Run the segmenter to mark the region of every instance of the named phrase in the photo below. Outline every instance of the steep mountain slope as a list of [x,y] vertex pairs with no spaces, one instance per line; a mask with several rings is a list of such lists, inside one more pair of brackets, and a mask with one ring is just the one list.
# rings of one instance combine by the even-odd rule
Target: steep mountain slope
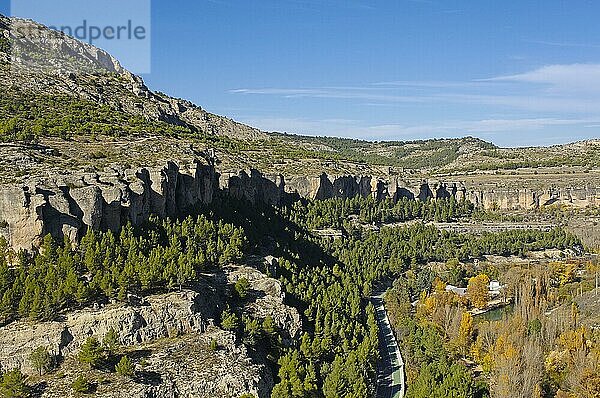
[[[165,158],[185,156],[191,145],[197,150],[217,149],[223,171],[234,171],[244,168],[256,167],[263,171],[294,175],[317,175],[323,171],[333,174],[401,174],[408,170],[416,177],[433,173],[442,175],[501,169],[513,170],[524,167],[554,167],[558,165],[569,165],[588,168],[598,164],[600,157],[600,146],[593,142],[544,148],[503,149],[476,138],[446,139],[399,142],[378,142],[322,137],[310,137],[264,132],[208,112],[190,102],[151,91],[141,79],[123,68],[116,59],[104,51],[33,22],[0,16],[0,124],[0,140],[11,142],[34,139],[63,153],[77,147],[75,154],[69,161],[76,165],[83,165],[98,148],[106,148],[105,141],[119,145],[143,138],[149,151],[140,153],[139,162],[148,166],[148,160],[171,149],[174,153]],[[35,166],[15,172],[11,177],[22,173],[35,174]],[[69,138],[73,140],[65,147],[64,142],[50,137]],[[35,32],[34,38],[18,34],[22,31]],[[10,147],[14,151],[28,151],[25,147]],[[24,153],[22,157],[32,157],[31,153]],[[139,156],[131,156],[134,164]]]
[[[171,125],[181,126],[183,131],[205,134],[231,135],[239,138],[248,136],[255,137],[261,135],[258,130],[209,113],[189,102],[154,93],[147,88],[142,79],[123,68],[118,61],[109,54],[95,47],[72,38],[60,32],[50,30],[32,21],[5,17],[0,15],[0,27],[3,40],[0,57],[2,78],[0,84],[4,98],[17,101],[25,96],[31,102],[44,102],[51,98],[64,98],[63,104],[66,108],[72,102],[77,100],[110,107],[111,111],[142,119],[149,122],[165,122]],[[68,109],[56,109],[62,104],[53,103],[55,113],[63,112],[68,113]],[[18,32],[37,32],[27,36]]]
[[[564,148],[530,151],[502,150],[489,143],[473,138],[400,142],[376,142],[320,137],[307,137],[273,133],[267,134],[256,129],[210,113],[188,101],[174,98],[149,90],[141,78],[124,69],[114,57],[104,51],[31,21],[0,16],[0,90],[1,94],[0,117],[5,123],[0,128],[2,141],[8,141],[55,136],[76,138],[82,135],[100,135],[123,136],[134,134],[173,136],[220,149],[226,157],[233,156],[230,163],[246,167],[259,164],[277,171],[295,174],[303,170],[358,171],[379,166],[390,166],[401,169],[432,170],[440,168],[446,171],[459,170],[466,171],[477,168],[516,167],[526,165],[550,165],[567,162],[586,165],[587,148],[574,160],[558,153]],[[24,32],[36,32],[30,35],[18,34]]]

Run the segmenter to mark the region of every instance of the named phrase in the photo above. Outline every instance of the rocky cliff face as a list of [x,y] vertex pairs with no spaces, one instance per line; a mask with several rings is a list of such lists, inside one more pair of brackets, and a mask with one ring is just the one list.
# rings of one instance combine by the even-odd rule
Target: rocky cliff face
[[88,228],[116,231],[127,222],[137,225],[153,214],[162,217],[182,214],[197,205],[210,203],[219,191],[250,202],[277,205],[302,198],[321,200],[332,198],[372,197],[378,200],[389,199],[396,201],[405,198],[412,200],[440,199],[454,197],[459,201],[466,198],[479,207],[486,209],[517,210],[532,210],[544,205],[559,204],[581,207],[600,204],[600,189],[592,187],[566,188],[549,188],[545,190],[489,188],[471,190],[460,182],[424,181],[410,184],[396,176],[379,177],[367,176],[298,176],[287,178],[281,175],[264,175],[256,169],[220,176],[213,166],[197,160],[189,167],[183,167],[174,162],[167,162],[164,166],[135,169],[113,168],[102,173],[79,173],[50,176],[44,179],[34,179],[23,185],[2,186],[0,190],[0,232],[14,249],[29,249],[38,246],[42,237],[49,233],[60,239],[67,237],[75,243]]
[[[132,379],[96,370],[86,371],[86,377],[93,382],[94,389],[93,396],[105,398],[231,398],[237,398],[248,392],[259,398],[268,398],[273,387],[273,378],[267,366],[257,363],[251,359],[245,346],[236,344],[235,334],[210,327],[207,332],[200,334],[189,334],[173,339],[164,339],[148,344],[139,345],[134,355],[143,355],[144,362],[136,366],[137,376]],[[44,377],[43,386],[38,396],[48,398],[76,397],[81,395],[73,393],[71,385],[80,373],[80,366],[74,358],[70,358],[61,368],[61,376],[49,375]],[[216,341],[219,347],[216,351],[209,348],[212,341]]]
[[230,266],[226,269],[229,284],[234,284],[239,279],[243,277],[249,281],[250,285],[250,290],[249,294],[251,298],[248,304],[244,307],[245,313],[253,318],[263,320],[268,316],[272,317],[278,329],[281,330],[282,340],[285,346],[289,346],[300,339],[302,322],[299,313],[294,309],[285,305],[284,300],[285,294],[279,281],[271,278],[265,278],[262,273],[251,267]]
[[324,173],[318,176],[294,176],[287,178],[281,175],[264,175],[255,169],[248,172],[242,171],[237,174],[224,175],[221,181],[221,189],[239,199],[247,199],[252,203],[261,202],[272,204],[279,204],[302,198],[307,198],[313,200],[324,200],[334,198],[350,198],[358,196],[366,197],[370,196],[377,200],[389,199],[398,200],[405,198],[422,200],[448,198],[452,196],[460,200],[466,196],[466,187],[461,183],[455,182],[449,183],[434,181],[429,182],[424,181],[419,184],[409,184],[400,178],[393,176],[384,177],[343,175],[339,176],[330,176]]
[[443,199],[453,197],[458,201],[466,199],[472,202],[475,206],[485,209],[516,210],[530,210],[554,204],[558,204],[582,208],[588,206],[600,206],[600,188],[591,186],[577,187],[550,187],[539,190],[524,187],[519,189],[467,187],[463,182],[453,182],[433,180],[424,180],[420,182],[408,182],[397,176],[378,177],[374,176],[331,176],[324,174],[317,176],[294,176],[287,178],[281,175],[264,175],[256,170],[222,176],[220,186],[222,190],[239,199],[246,199],[253,203],[262,202],[270,204],[279,204],[302,198],[314,200],[323,200],[332,198],[371,197],[377,200],[390,199],[396,201],[406,198],[412,200]]
[[121,345],[130,346],[150,342],[161,338],[178,336],[184,334],[204,332],[217,316],[215,312],[217,307],[216,298],[190,291],[184,291],[163,295],[149,297],[143,305],[133,306],[112,304],[102,308],[77,311],[67,314],[64,320],[47,322],[33,323],[22,321],[14,322],[0,329],[0,362],[4,369],[19,368],[30,375],[35,373],[28,358],[30,353],[39,346],[45,346],[53,357],[65,358],[77,351],[87,337],[94,336],[101,340],[111,328],[119,332]]
[[467,199],[478,207],[485,209],[514,210],[531,210],[539,208],[540,206],[561,205],[583,208],[590,206],[596,206],[600,205],[600,188],[588,187],[553,188],[551,187],[544,190],[535,190],[527,188],[517,189],[499,189],[473,190],[468,192]]
[[38,245],[41,237],[49,233],[60,239],[67,237],[75,243],[87,227],[116,231],[127,222],[137,225],[153,214],[163,217],[183,213],[188,209],[202,203],[210,203],[214,192],[218,187],[218,176],[213,167],[196,162],[188,169],[183,168],[172,162],[168,162],[165,166],[158,168],[143,168],[136,170],[115,168],[100,174],[92,173],[72,174],[33,180],[24,185],[3,186],[0,190],[0,219],[3,227],[0,232],[14,249],[29,249]]

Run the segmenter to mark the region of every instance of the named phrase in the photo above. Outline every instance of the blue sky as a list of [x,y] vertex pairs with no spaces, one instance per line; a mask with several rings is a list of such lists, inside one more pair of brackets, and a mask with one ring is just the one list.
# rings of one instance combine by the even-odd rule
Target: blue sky
[[600,2],[591,0],[544,1],[364,0],[192,0],[152,1],[152,71],[143,76],[150,88],[191,100],[206,109],[266,130],[380,140],[401,140],[472,135],[505,146],[544,145],[600,137]]

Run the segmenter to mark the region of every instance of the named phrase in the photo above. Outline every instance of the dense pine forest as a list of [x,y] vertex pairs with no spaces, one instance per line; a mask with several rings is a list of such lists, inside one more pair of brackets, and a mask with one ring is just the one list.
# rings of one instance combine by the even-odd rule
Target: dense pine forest
[[340,228],[351,229],[352,219],[363,224],[384,224],[404,222],[414,220],[444,222],[454,221],[459,218],[472,216],[474,210],[473,205],[467,201],[458,201],[453,197],[443,200],[434,200],[422,201],[409,199],[404,197],[397,201],[388,198],[378,201],[370,197],[365,198],[360,196],[350,198],[335,198],[324,201],[314,201],[304,204],[299,201],[294,203],[292,213],[287,216],[296,223],[310,229],[329,228]]
[[110,299],[125,300],[128,293],[143,294],[190,284],[197,279],[198,273],[207,269],[241,259],[245,238],[242,230],[230,224],[210,221],[203,215],[196,218],[189,217],[181,221],[160,220],[153,218],[144,226],[135,230],[129,224],[121,229],[120,233],[88,231],[76,249],[70,242],[56,242],[49,234],[45,237],[38,254],[31,255],[26,252],[14,253],[8,250],[5,241],[0,242],[0,321],[6,322],[19,317],[43,320],[51,319],[58,311]]
[[[380,282],[412,274],[410,288],[405,290],[403,304],[431,289],[434,276],[421,267],[429,261],[466,260],[477,258],[484,254],[515,255],[546,248],[568,248],[579,244],[578,239],[559,228],[549,231],[516,231],[476,235],[445,232],[419,222],[404,226],[384,226],[377,230],[347,220],[354,216],[366,224],[411,220],[449,220],[471,214],[474,208],[468,203],[451,200],[429,201],[376,202],[371,199],[330,200],[319,202],[301,201],[287,207],[276,208],[264,205],[252,205],[223,196],[208,208],[198,209],[199,215],[178,220],[151,219],[146,225],[134,228],[127,224],[119,233],[89,231],[77,246],[69,242],[57,242],[47,235],[38,254],[12,253],[3,242],[0,259],[0,315],[5,323],[18,318],[49,319],[62,311],[109,299],[125,300],[129,293],[144,294],[193,286],[198,274],[232,262],[242,261],[246,255],[270,253],[279,258],[279,267],[273,275],[281,281],[287,293],[286,301],[300,310],[303,317],[304,332],[296,348],[274,349],[278,379],[272,397],[366,397],[374,391],[378,353],[378,335],[373,306],[367,303],[369,295]],[[477,397],[487,395],[487,386],[474,380],[471,374],[455,362],[443,343],[440,331],[407,315],[407,336],[411,336],[411,357],[426,376],[419,376],[409,390],[409,397],[436,396]],[[253,332],[252,320],[240,325],[236,307],[226,309],[221,318],[221,326],[244,335]],[[312,229],[327,227],[343,228],[346,233],[343,239],[325,239],[313,236]],[[440,382],[436,395],[425,395],[432,378]]]

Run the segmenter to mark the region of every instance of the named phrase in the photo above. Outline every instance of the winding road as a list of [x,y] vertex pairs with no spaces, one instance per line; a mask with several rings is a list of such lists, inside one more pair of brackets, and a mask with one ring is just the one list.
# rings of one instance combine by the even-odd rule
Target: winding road
[[383,298],[385,291],[374,293],[371,299],[376,311],[376,316],[379,328],[380,360],[378,364],[377,394],[376,398],[403,398],[405,394],[405,385],[404,362],[386,312]]

